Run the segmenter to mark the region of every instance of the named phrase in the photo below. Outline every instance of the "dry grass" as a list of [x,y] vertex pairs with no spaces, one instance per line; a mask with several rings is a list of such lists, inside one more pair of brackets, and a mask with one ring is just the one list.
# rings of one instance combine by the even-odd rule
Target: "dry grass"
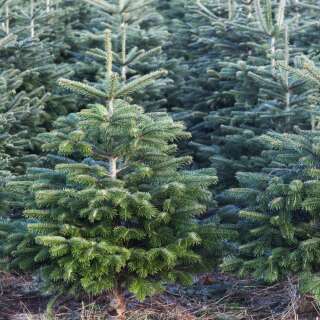
[[17,319],[22,320],[24,315],[33,313],[36,314],[41,314],[46,305],[47,299],[39,295],[34,286],[34,282],[31,277],[26,276],[24,277],[6,273],[0,272],[0,320],[11,319]]
[[[171,291],[140,303],[129,297],[127,303],[128,307],[127,320],[133,320],[263,320],[313,320],[320,316],[319,307],[311,297],[305,296],[301,297],[298,292],[296,279],[290,279],[272,286],[265,286],[259,285],[249,280],[232,279],[219,275],[220,281],[231,281],[232,285],[223,296],[217,296],[213,298],[188,297],[181,291]],[[32,279],[27,277],[19,277],[3,273],[0,277],[0,320],[48,320],[43,313],[46,306],[47,299],[40,296],[32,287]],[[106,297],[95,298],[87,298],[82,302],[71,300],[60,301],[59,305],[56,309],[56,320],[106,320],[108,302]]]

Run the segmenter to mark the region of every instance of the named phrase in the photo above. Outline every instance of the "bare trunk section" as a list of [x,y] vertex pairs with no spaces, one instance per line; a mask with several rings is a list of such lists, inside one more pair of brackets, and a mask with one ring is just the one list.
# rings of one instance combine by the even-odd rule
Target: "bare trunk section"
[[121,25],[121,58],[122,62],[121,73],[121,77],[123,81],[126,81],[127,79],[127,69],[126,62],[127,40],[127,26],[125,22],[124,21]]
[[234,8],[235,10],[234,6],[235,6],[234,0],[228,0],[228,19],[231,20],[232,20],[234,13]]
[[276,44],[276,40],[274,36],[272,37],[271,38],[271,42],[270,46],[271,54],[271,63],[272,71],[273,75],[275,73],[276,63],[275,57],[276,47],[275,48]]
[[110,99],[109,102],[109,108],[108,112],[110,119],[112,117],[114,109],[113,103],[114,103],[113,99]]
[[110,303],[110,312],[109,310],[110,318],[112,320],[126,320],[126,307],[125,298],[122,291],[118,289],[115,289],[112,293],[112,299]]
[[316,120],[314,115],[312,113],[311,116],[311,129],[313,133],[316,129]]
[[127,67],[126,66],[122,66],[121,71],[121,77],[123,81],[126,81]]
[[[291,97],[289,79],[289,73],[287,69],[286,69],[284,73],[284,81],[286,90],[285,97],[285,110],[286,112],[290,112],[291,108]],[[285,45],[284,52],[284,62],[287,68],[289,65],[289,60],[290,56],[289,49],[289,36],[288,27],[289,26],[285,25],[284,30]],[[288,126],[290,123],[290,115],[288,115],[286,121]]]
[[112,157],[111,159],[110,157],[109,164],[109,169],[110,175],[112,179],[116,179],[117,177],[117,158]]
[[49,13],[50,11],[50,4],[51,6],[50,0],[46,0],[46,12]]
[[9,11],[9,6],[8,1],[5,6],[5,33],[8,35],[10,32],[10,26]]
[[248,19],[251,19],[253,14],[252,2],[248,4],[247,3],[248,13],[247,15]]
[[[116,179],[117,177],[117,158],[115,157],[110,157],[109,162],[109,172],[110,176],[112,179]],[[113,103],[113,99],[110,99],[109,102],[109,117],[111,118],[113,114],[114,108]]]
[[30,34],[31,38],[34,38],[35,34],[35,28],[34,13],[35,9],[34,11],[34,0],[30,0],[30,19],[31,17],[30,26]]

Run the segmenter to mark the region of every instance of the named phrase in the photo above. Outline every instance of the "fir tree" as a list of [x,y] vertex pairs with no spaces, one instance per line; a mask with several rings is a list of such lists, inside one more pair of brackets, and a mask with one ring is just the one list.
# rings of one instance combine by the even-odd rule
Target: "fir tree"
[[318,260],[317,250],[319,233],[317,226],[318,195],[319,181],[317,173],[319,138],[319,131],[298,131],[297,134],[284,134],[270,133],[263,138],[275,151],[270,151],[273,159],[272,165],[263,173],[237,173],[241,188],[228,190],[228,195],[244,208],[240,212],[240,216],[245,223],[246,235],[243,236],[240,248],[240,256],[228,257],[223,265],[226,270],[236,270],[242,275],[253,275],[268,282],[275,282],[288,276],[311,273],[316,277]]
[[[145,75],[155,69],[170,67],[170,62],[162,51],[162,47],[168,39],[169,35],[166,27],[163,22],[163,18],[156,9],[156,1],[138,0],[123,1],[121,0],[104,1],[98,0],[86,0],[92,7],[93,20],[91,24],[86,32],[81,32],[81,38],[84,48],[99,48],[89,50],[89,55],[94,58],[93,65],[88,70],[87,65],[88,58],[84,61],[79,61],[79,68],[78,73],[82,79],[84,78],[90,81],[103,80],[104,76],[103,63],[104,59],[103,44],[103,31],[106,27],[113,31],[113,42],[115,55],[114,63],[115,67],[120,74],[123,80],[129,80],[140,75]],[[147,92],[143,92],[135,91],[134,96],[135,100],[145,107],[148,110],[159,110],[163,107],[167,106],[167,102],[164,91],[173,86],[172,80],[166,78],[158,81],[156,86],[151,86]]]
[[260,156],[262,149],[258,137],[270,129],[282,132],[291,132],[294,126],[298,125],[302,128],[308,128],[309,124],[308,120],[309,114],[305,104],[306,99],[304,83],[301,79],[295,79],[289,74],[276,68],[276,63],[292,64],[292,57],[306,48],[297,46],[305,29],[315,28],[315,21],[296,23],[294,8],[285,1],[261,1],[255,0],[246,4],[235,1],[220,3],[209,1],[199,2],[195,12],[206,18],[200,26],[196,40],[197,45],[203,47],[203,51],[213,51],[208,54],[202,53],[202,69],[208,69],[207,79],[199,81],[202,91],[192,113],[200,115],[198,121],[192,121],[190,128],[194,138],[190,145],[195,153],[195,160],[201,166],[211,165],[217,169],[222,189],[237,185],[235,174],[238,171],[252,171],[261,169],[268,164]]
[[[257,86],[248,75],[250,64],[246,61],[250,58],[256,67],[266,62],[266,50],[260,48],[262,38],[261,33],[257,34],[257,22],[250,12],[248,5],[240,4],[235,7],[229,6],[225,3],[209,1],[199,2],[192,9],[194,13],[192,18],[200,20],[197,33],[194,37],[194,42],[193,46],[197,48],[199,56],[194,62],[194,74],[189,85],[198,88],[190,92],[193,104],[190,116],[191,122],[189,126],[194,138],[189,146],[194,150],[196,162],[201,166],[214,165],[218,170],[220,180],[225,186],[234,183],[233,174],[245,165],[250,166],[250,160],[244,155],[249,155],[249,144],[251,155],[260,153],[254,138],[257,130],[254,123],[255,116],[246,116],[241,118],[240,114],[250,110],[255,103],[258,90]],[[232,114],[238,112],[238,117]],[[259,59],[255,58],[259,55]]]
[[[57,294],[67,292],[74,295],[82,292],[97,294],[112,291],[112,304],[119,319],[124,319],[125,306],[124,289],[128,290],[141,300],[163,290],[166,283],[179,282],[186,284],[192,283],[192,274],[206,267],[212,268],[223,246],[221,238],[232,235],[232,231],[216,228],[214,223],[197,223],[197,218],[213,202],[208,187],[218,181],[213,170],[186,171],[182,168],[191,161],[191,157],[175,157],[176,141],[190,137],[181,123],[176,123],[165,113],[145,113],[141,107],[127,102],[130,94],[147,86],[167,72],[160,70],[123,83],[120,75],[114,72],[112,58],[111,33],[107,30],[105,40],[106,61],[106,78],[103,86],[94,86],[61,78],[59,85],[98,101],[77,114],[71,115],[76,123],[75,130],[69,127],[46,134],[45,150],[59,154],[62,161],[52,169],[29,169],[27,176],[34,197],[24,215],[31,220],[28,225],[29,230],[15,250],[5,251],[7,267],[18,268],[40,270],[48,289]],[[210,254],[204,254],[210,249]]]
[[177,119],[187,120],[184,116],[188,111],[193,102],[191,99],[191,92],[197,89],[188,85],[191,74],[191,69],[193,61],[194,49],[189,45],[192,43],[193,27],[190,20],[189,11],[189,6],[192,1],[188,0],[164,0],[157,3],[159,12],[161,13],[164,18],[164,24],[168,27],[169,36],[163,46],[163,52],[167,55],[168,59],[166,66],[169,72],[169,76],[173,81],[173,86],[167,86],[165,90],[167,101],[167,105],[166,109],[172,112]]
[[48,13],[44,7],[45,1],[18,1],[5,1],[1,3],[1,15],[3,20],[0,31],[0,56],[1,126],[1,159],[0,164],[2,201],[4,205],[1,205],[1,214],[17,217],[21,211],[22,204],[19,198],[8,186],[12,179],[16,179],[20,175],[25,173],[26,167],[40,165],[40,147],[39,140],[35,137],[40,133],[45,132],[51,125],[51,120],[56,118],[60,114],[64,114],[72,110],[74,102],[70,100],[70,95],[63,95],[55,89],[57,79],[62,75],[71,74],[71,69],[64,64],[58,65],[56,59],[60,53],[58,47],[62,44],[55,40],[60,37],[58,28],[52,29],[52,22],[56,17],[57,9],[51,7]]
[[69,64],[72,53],[73,30],[75,22],[70,23],[68,15],[72,9],[75,16],[80,10],[75,6],[71,8],[68,6],[68,2],[61,3],[55,0],[48,3],[46,1],[22,0],[6,2],[8,6],[9,32],[17,35],[16,41],[7,47],[6,51],[1,51],[0,63],[0,67],[5,69],[9,66],[19,70],[24,76],[24,81],[22,87],[27,93],[37,89],[39,99],[44,99],[46,113],[43,115],[41,127],[50,128],[51,124],[58,116],[72,111],[76,111],[74,101],[70,99],[70,95],[62,95],[55,85],[58,78],[62,76],[70,76],[73,72],[73,68]]
[[318,90],[314,88],[315,83],[319,87],[319,71],[314,64],[304,58],[300,58],[301,70],[291,67],[284,63],[279,64],[281,68],[292,73],[294,77],[306,82],[310,87],[308,91],[313,107],[310,111],[309,124],[312,130],[302,130],[296,127],[294,134],[270,132],[260,138],[267,149],[263,152],[262,157],[270,159],[270,164],[261,172],[244,173],[240,171],[237,175],[241,188],[234,188],[227,191],[225,196],[231,198],[240,208],[240,218],[239,227],[243,230],[238,254],[226,258],[223,265],[224,269],[237,271],[242,276],[250,274],[257,278],[271,283],[289,276],[299,276],[301,290],[312,294],[319,300],[318,248],[319,234],[318,224],[319,198],[319,113],[317,107],[319,99]]
[[[0,120],[0,181],[0,196],[1,200],[0,207],[0,216],[8,216],[16,213],[15,202],[15,195],[7,187],[7,183],[17,176],[25,172],[26,167],[37,162],[37,158],[33,153],[34,138],[39,133],[45,131],[40,127],[45,113],[45,97],[41,96],[39,88],[34,88],[28,91],[25,90],[25,74],[7,62],[0,61],[0,93],[1,97]],[[12,49],[17,42],[17,36],[10,27],[9,2],[5,2],[4,7],[7,19],[4,23],[4,28],[1,32],[0,49],[0,57],[6,56],[8,51]],[[17,55],[20,48],[16,48]]]

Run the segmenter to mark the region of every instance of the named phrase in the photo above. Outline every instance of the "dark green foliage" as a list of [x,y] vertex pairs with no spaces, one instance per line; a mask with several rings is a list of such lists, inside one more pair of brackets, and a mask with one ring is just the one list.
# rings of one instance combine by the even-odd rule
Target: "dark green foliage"
[[[59,128],[41,136],[45,140],[44,149],[68,157],[53,169],[29,169],[25,181],[33,195],[25,215],[29,220],[28,231],[24,236],[31,241],[24,240],[11,252],[6,251],[9,270],[12,266],[10,262],[20,261],[19,266],[24,269],[26,259],[33,258],[32,271],[39,270],[50,291],[77,294],[83,292],[99,294],[107,290],[121,291],[126,288],[142,301],[147,296],[163,290],[166,283],[179,282],[186,284],[192,283],[192,274],[215,264],[223,247],[222,238],[234,235],[230,230],[219,228],[213,223],[197,223],[197,218],[212,204],[212,196],[208,189],[217,179],[212,169],[192,171],[187,171],[182,168],[191,162],[191,157],[177,157],[175,142],[190,137],[181,123],[176,123],[165,113],[145,113],[142,108],[125,101],[130,93],[147,86],[166,72],[160,70],[127,82],[120,82],[120,76],[112,71],[112,57],[110,33],[106,32],[106,80],[104,89],[65,79],[60,80],[61,85],[98,101],[74,115],[58,122]],[[70,121],[76,125],[62,128]]]
[[[66,51],[68,48],[67,37],[62,37],[65,33],[64,26],[68,23],[64,19],[64,13],[60,6],[53,6],[48,13],[44,6],[45,2],[31,0],[27,1],[8,1],[8,11],[9,17],[8,34],[17,34],[16,39],[1,52],[0,61],[0,69],[14,68],[19,70],[23,79],[20,90],[24,90],[28,93],[33,91],[33,95],[44,101],[44,111],[41,126],[49,129],[52,121],[58,116],[75,110],[74,102],[67,95],[63,95],[57,90],[56,83],[57,79],[62,76],[66,76],[72,74],[72,68],[66,63],[61,60],[61,56],[67,55]],[[63,48],[61,42],[62,40],[65,40]],[[61,28],[52,28],[57,25]]]
[[[165,53],[162,52],[162,48],[168,40],[169,34],[163,18],[156,9],[156,1],[138,0],[131,1],[114,0],[110,1],[102,0],[86,0],[91,9],[91,13],[93,17],[85,32],[81,32],[80,39],[82,46],[87,52],[82,52],[81,55],[87,55],[87,58],[78,61],[77,72],[78,78],[96,82],[104,79],[104,72],[103,65],[104,61],[103,42],[102,32],[107,28],[113,31],[114,61],[114,68],[121,76],[123,80],[129,80],[141,75],[147,74],[153,70],[161,68],[169,68],[176,63],[173,61],[169,61]],[[158,80],[156,85],[150,87],[147,92],[137,90],[134,94],[133,98],[147,110],[159,110],[168,106],[165,92],[174,86],[171,79],[167,78]]]
[[319,71],[314,64],[304,57],[297,59],[300,68],[296,69],[284,63],[279,63],[279,68],[291,73],[294,79],[305,83],[306,92],[310,97],[310,105],[308,109],[309,113],[308,123],[312,130],[302,130],[296,127],[295,133],[287,134],[272,132],[262,136],[260,140],[265,146],[266,150],[262,155],[265,159],[269,159],[270,165],[260,172],[250,173],[239,172],[237,176],[240,187],[231,189],[224,193],[224,197],[234,202],[240,207],[238,227],[243,235],[240,239],[239,251],[232,256],[226,258],[223,265],[224,270],[232,270],[242,275],[253,275],[257,278],[271,283],[291,276],[300,275],[301,292],[308,292],[319,298],[318,283],[318,268],[319,216],[319,148],[320,138],[318,128],[319,119],[318,106]]
[[[0,160],[1,182],[0,190],[1,194],[1,215],[14,216],[19,216],[23,204],[15,197],[15,193],[6,186],[9,181],[24,173],[27,167],[39,164],[40,143],[36,137],[51,127],[53,121],[58,115],[65,114],[75,109],[74,101],[70,100],[70,95],[63,94],[57,89],[56,82],[58,78],[71,73],[71,68],[60,59],[65,49],[59,41],[67,39],[61,37],[64,32],[63,27],[67,22],[62,20],[63,12],[55,5],[48,12],[44,6],[45,2],[25,1],[4,1],[0,4],[2,27],[0,31],[0,92],[1,96],[0,119]],[[59,28],[51,28],[59,22]],[[65,41],[64,46],[68,47]]]
[[194,100],[190,129],[194,138],[190,145],[195,153],[195,159],[200,166],[207,166],[211,164],[217,168],[223,185],[232,185],[234,181],[234,175],[237,170],[248,170],[253,167],[262,165],[255,159],[249,159],[262,151],[255,140],[255,136],[262,132],[256,122],[257,116],[253,110],[257,101],[257,96],[259,88],[249,75],[259,67],[271,64],[266,56],[268,51],[265,47],[265,39],[258,30],[259,24],[251,12],[253,8],[249,5],[241,4],[229,8],[227,3],[215,3],[211,1],[200,2],[193,9],[193,18],[198,17],[199,23],[193,46],[197,48],[199,56],[198,60],[194,65],[194,86],[198,93],[190,92]]
[[264,141],[272,148],[264,155],[273,159],[269,169],[264,173],[239,173],[238,178],[241,188],[228,190],[228,196],[241,205],[240,217],[245,222],[249,232],[243,236],[238,256],[226,258],[223,268],[236,270],[242,275],[249,274],[269,282],[274,282],[285,278],[290,275],[302,274],[307,272],[316,277],[318,270],[319,221],[318,213],[319,209],[319,145],[320,137],[318,131],[299,131],[295,134],[283,134],[271,133],[263,137]]
[[[268,164],[260,156],[262,149],[258,137],[269,130],[281,132],[292,132],[293,126],[298,125],[302,128],[309,128],[310,110],[308,106],[307,92],[303,80],[295,79],[289,74],[276,68],[276,63],[291,64],[295,54],[302,52],[307,48],[297,46],[306,29],[315,28],[315,20],[298,22],[294,18],[296,11],[287,1],[272,2],[255,0],[246,4],[240,1],[227,1],[217,3],[213,1],[199,1],[192,9],[194,20],[197,16],[198,22],[193,46],[197,48],[199,57],[194,60],[195,84],[191,95],[195,100],[190,113],[184,113],[185,119],[191,119],[188,125],[194,138],[189,147],[194,150],[196,164],[204,167],[211,165],[217,169],[222,189],[238,185],[235,177],[236,171],[250,171],[260,170]],[[307,14],[309,9],[299,7],[297,11]]]
[[[195,272],[214,268],[224,258],[223,269],[245,276],[251,276],[270,283],[299,275],[301,291],[319,297],[319,223],[318,219],[320,119],[319,106],[319,0],[228,0],[224,1],[208,0],[12,0],[0,2],[0,245],[1,269],[38,274],[47,289],[54,293],[99,294],[109,291],[121,302],[127,289],[140,299],[160,291],[169,283],[190,283]],[[120,317],[124,314],[120,303],[115,309]]]

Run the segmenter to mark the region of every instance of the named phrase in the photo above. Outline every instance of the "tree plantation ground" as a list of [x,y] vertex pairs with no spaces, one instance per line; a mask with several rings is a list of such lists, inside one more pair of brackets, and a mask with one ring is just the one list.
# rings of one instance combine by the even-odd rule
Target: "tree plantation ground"
[[[188,289],[169,287],[166,293],[148,299],[143,302],[139,302],[128,296],[128,305],[127,318],[132,320],[145,319],[167,320],[194,319],[210,320],[217,319],[296,319],[315,319],[318,315],[318,305],[311,296],[300,297],[296,289],[296,280],[292,279],[270,286],[261,285],[249,280],[240,280],[216,274],[202,276],[193,286]],[[47,319],[45,311],[49,297],[41,295],[34,286],[33,280],[27,277],[16,277],[12,275],[3,274],[1,278],[3,283],[1,306],[1,319],[23,319],[30,320]],[[55,319],[106,320],[105,316],[109,300],[104,296],[99,297],[85,297],[77,300],[65,298],[56,306]],[[210,281],[214,279],[214,284]]]
[[0,319],[159,319],[316,319],[320,314],[320,57],[320,0],[5,0],[0,3]]

